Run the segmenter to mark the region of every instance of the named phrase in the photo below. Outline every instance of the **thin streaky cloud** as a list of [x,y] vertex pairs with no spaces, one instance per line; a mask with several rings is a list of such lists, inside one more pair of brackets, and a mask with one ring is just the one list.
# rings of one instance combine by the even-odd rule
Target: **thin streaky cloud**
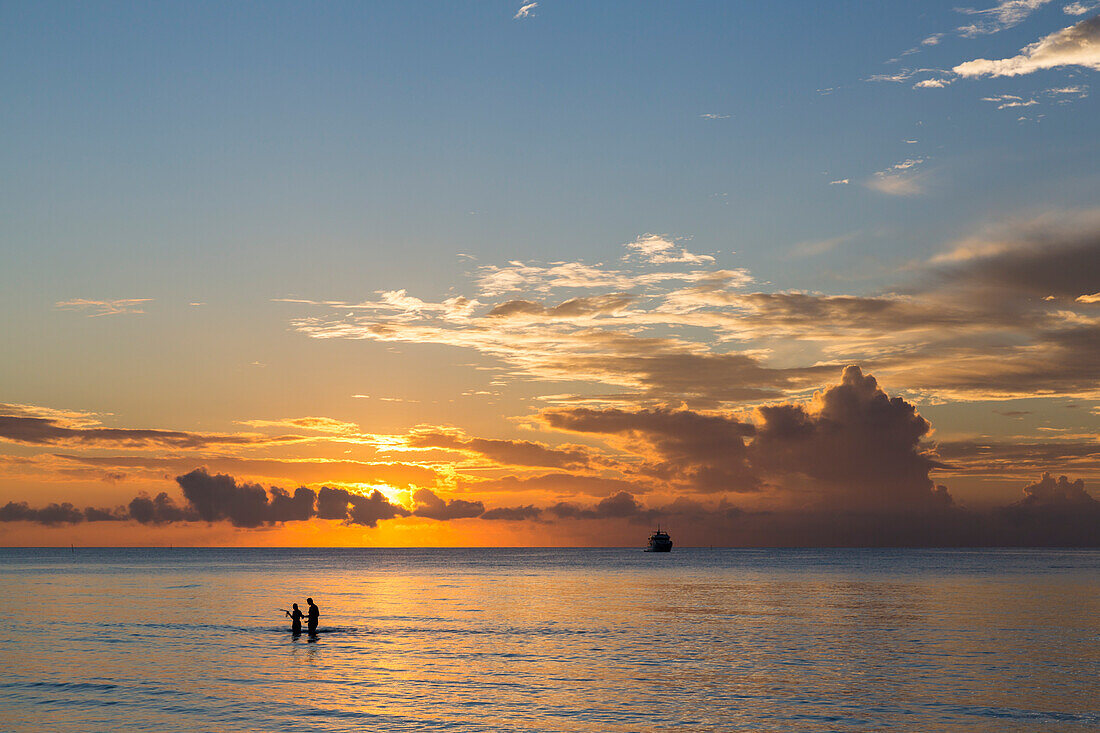
[[962,36],[969,37],[992,34],[1011,28],[1022,22],[1033,13],[1048,4],[1052,0],[1001,0],[994,6],[986,9],[958,8],[958,12],[978,17],[977,22],[968,25],[962,26],[957,29]]
[[142,303],[152,302],[152,298],[100,300],[78,298],[65,301],[55,302],[54,307],[59,310],[65,310],[84,311],[88,317],[128,314],[144,314]]
[[535,16],[533,11],[538,7],[538,2],[532,2],[522,5],[513,17],[513,19],[522,19]]

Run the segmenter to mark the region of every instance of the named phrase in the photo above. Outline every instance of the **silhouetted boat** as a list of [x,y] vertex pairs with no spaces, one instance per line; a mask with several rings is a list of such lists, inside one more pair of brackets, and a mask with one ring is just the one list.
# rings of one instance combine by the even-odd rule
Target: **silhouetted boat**
[[673,545],[672,541],[668,533],[661,531],[659,525],[656,531],[649,539],[649,544],[645,551],[648,552],[670,552]]

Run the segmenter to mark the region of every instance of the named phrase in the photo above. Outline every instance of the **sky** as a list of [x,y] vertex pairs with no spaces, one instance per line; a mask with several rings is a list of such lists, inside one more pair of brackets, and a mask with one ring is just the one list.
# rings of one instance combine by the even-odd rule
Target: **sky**
[[504,2],[469,3],[0,3],[0,545],[338,545],[343,546],[640,545],[659,522],[679,545],[1100,545],[1100,442],[1100,108],[1100,1],[986,0],[982,3]]

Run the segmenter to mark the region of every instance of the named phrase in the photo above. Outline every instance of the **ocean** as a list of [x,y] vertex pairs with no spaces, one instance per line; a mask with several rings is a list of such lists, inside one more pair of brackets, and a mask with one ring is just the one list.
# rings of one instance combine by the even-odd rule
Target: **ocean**
[[[6,609],[0,631],[4,667],[0,682],[0,730],[39,732],[140,731],[836,731],[1094,731],[1100,729],[1100,551],[1044,549],[980,550],[885,550],[677,549],[666,555],[631,549],[0,549],[0,584]],[[320,634],[293,636],[280,609],[313,596],[321,609]]]

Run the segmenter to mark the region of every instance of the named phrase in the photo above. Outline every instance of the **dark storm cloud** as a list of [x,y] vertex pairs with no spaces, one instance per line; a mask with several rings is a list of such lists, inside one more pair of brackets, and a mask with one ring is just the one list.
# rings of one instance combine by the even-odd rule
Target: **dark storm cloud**
[[471,438],[453,431],[422,429],[413,432],[406,440],[411,447],[426,448],[437,448],[473,452],[501,465],[526,466],[537,466],[574,469],[590,466],[591,457],[585,448],[577,446],[569,446],[554,448],[533,441]]
[[470,501],[458,499],[447,501],[442,499],[429,489],[418,489],[413,496],[418,505],[413,512],[415,516],[444,521],[448,520],[478,517],[486,511],[482,501]]
[[302,439],[297,436],[219,435],[148,429],[128,429],[93,427],[69,427],[59,424],[58,420],[36,417],[0,416],[0,440],[32,445],[51,445],[71,443],[95,445],[114,445],[130,447],[148,447],[197,448],[222,445],[246,445],[293,442]]

